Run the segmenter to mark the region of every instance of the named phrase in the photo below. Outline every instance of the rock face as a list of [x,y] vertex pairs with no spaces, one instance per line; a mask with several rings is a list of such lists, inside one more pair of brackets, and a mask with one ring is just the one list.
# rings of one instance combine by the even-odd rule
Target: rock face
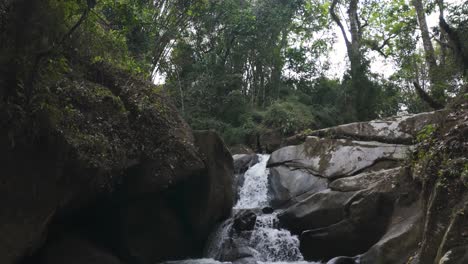
[[242,174],[245,172],[252,166],[259,162],[258,156],[255,154],[235,154],[234,156],[233,154],[234,168],[234,172],[237,174]]
[[285,147],[273,153],[268,163],[270,167],[278,165],[283,165],[292,168],[302,168],[307,170],[311,173],[318,176],[329,179],[339,178],[345,176],[353,175],[364,170],[369,170],[379,162],[387,160],[392,161],[401,161],[405,159],[410,149],[410,146],[402,145],[388,144],[376,142],[372,142],[356,141],[340,139],[333,139],[313,137],[308,137],[303,145]]
[[423,183],[422,194],[424,205],[422,228],[422,238],[415,254],[413,263],[465,263],[467,258],[466,251],[466,245],[468,245],[468,185],[465,181],[468,177],[468,160],[466,155],[468,151],[468,102],[457,106],[447,117],[444,124],[439,127],[430,137],[423,141],[415,154],[413,172],[414,177]]
[[302,141],[308,136],[315,136],[344,139],[343,138],[366,141],[375,141],[398,144],[412,144],[415,139],[416,139],[417,133],[427,125],[432,124],[437,124],[442,122],[448,111],[446,110],[440,110],[440,111],[395,117],[388,118],[383,120],[376,120],[368,122],[362,122],[347,124],[325,129],[313,131],[307,134],[302,134],[289,138],[286,142],[292,144]]
[[251,210],[243,210],[241,211],[236,213],[235,217],[234,215],[234,220],[232,228],[238,233],[245,231],[252,231],[254,228],[256,223],[257,215]]
[[[273,207],[282,209],[279,217],[281,226],[300,236],[302,254],[308,260],[328,260],[332,263],[464,263],[468,236],[466,215],[467,190],[462,188],[463,182],[461,164],[468,164],[465,159],[460,158],[461,153],[466,153],[468,111],[465,106],[459,111],[447,110],[375,121],[344,125],[290,138],[296,145],[286,146],[272,153],[268,165],[270,169],[269,190]],[[421,150],[421,143],[415,146],[417,136],[427,125],[449,133],[444,136],[453,135],[451,139],[440,140],[439,149],[447,149],[444,158],[439,157],[439,161],[457,153],[457,158],[445,162],[457,172],[459,181],[447,185],[434,180],[433,176],[451,172],[428,172],[428,167],[441,168],[435,161],[437,153],[430,154],[426,164],[419,160],[410,164],[406,162],[416,148],[416,157],[428,156],[428,149]],[[417,138],[430,138],[435,135],[422,135]]]
[[281,206],[297,196],[307,192],[311,195],[316,192],[326,189],[328,183],[334,179],[352,176],[356,174],[370,171],[383,169],[396,166],[405,159],[412,146],[402,145],[388,144],[377,142],[370,142],[312,137],[308,137],[305,143],[295,146],[291,146],[285,147],[273,153],[268,163],[271,172],[270,183],[270,192],[274,206]]
[[[109,246],[110,250],[103,254],[102,259],[111,259],[113,255],[124,261],[137,261],[141,263],[152,263],[176,256],[198,256],[211,228],[229,214],[233,203],[232,186],[233,168],[231,156],[221,140],[212,132],[199,132],[195,136],[166,97],[151,84],[134,78],[124,72],[114,70],[104,65],[89,66],[89,75],[63,79],[47,95],[47,99],[39,110],[25,119],[21,108],[10,105],[1,104],[0,156],[2,171],[0,175],[0,235],[0,263],[5,264],[17,263],[28,256],[32,256],[46,243],[47,248],[57,242],[48,234],[77,229],[88,235],[82,239],[96,241]],[[94,251],[83,247],[83,252]],[[61,249],[51,246],[50,251]]]
[[[269,191],[272,206],[280,206],[298,196],[307,192],[317,192],[327,189],[328,181],[324,178],[318,177],[309,173],[306,169],[298,169],[292,170],[285,166],[277,166],[270,169],[269,182]],[[284,175],[288,175],[288,177],[284,177]]]
[[72,235],[67,236],[56,240],[41,251],[40,256],[35,261],[42,264],[61,264],[65,263],[74,264],[81,264],[85,263],[94,264],[123,264],[120,260],[105,250],[102,249],[90,242],[84,239]]

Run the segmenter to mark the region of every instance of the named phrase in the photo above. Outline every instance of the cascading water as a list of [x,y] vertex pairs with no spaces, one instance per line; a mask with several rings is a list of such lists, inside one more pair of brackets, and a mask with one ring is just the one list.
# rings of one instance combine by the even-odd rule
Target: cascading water
[[[316,263],[303,261],[303,257],[299,249],[299,241],[297,237],[292,235],[289,231],[278,228],[278,219],[276,213],[271,214],[258,214],[253,231],[249,235],[247,239],[247,246],[253,250],[253,256],[258,264],[311,264]],[[258,163],[247,170],[244,175],[244,182],[239,192],[239,200],[233,209],[235,216],[235,212],[250,209],[256,209],[257,211],[269,205],[268,196],[268,178],[269,170],[266,166],[270,155],[258,155],[259,159]],[[177,264],[193,263],[194,264],[209,264],[230,263],[232,262],[219,262],[213,259],[220,259],[226,247],[233,239],[232,231],[233,221],[233,217],[222,223],[212,235],[207,247],[206,254],[207,259],[193,260],[188,260],[184,262],[177,262]]]
[[296,236],[292,236],[290,232],[286,230],[276,228],[277,224],[277,218],[275,213],[270,215],[264,215],[257,217],[257,221],[250,240],[250,246],[257,251],[255,258],[260,261],[264,261],[266,263],[274,263],[277,261],[299,261],[303,260],[302,254],[300,253],[299,246],[299,241]]
[[269,171],[266,167],[269,159],[269,155],[259,155],[259,162],[247,170],[244,175],[244,181],[243,185],[240,190],[239,195],[239,200],[233,209],[249,209],[262,208],[268,205],[268,177]]

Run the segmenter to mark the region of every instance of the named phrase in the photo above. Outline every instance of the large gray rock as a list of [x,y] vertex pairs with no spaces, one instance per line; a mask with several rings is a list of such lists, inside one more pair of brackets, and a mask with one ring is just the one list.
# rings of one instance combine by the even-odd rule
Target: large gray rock
[[245,239],[241,238],[231,238],[225,243],[224,243],[223,247],[221,251],[222,251],[220,258],[220,260],[224,261],[228,261],[232,262],[237,260],[246,259],[253,259],[255,255],[255,250],[254,250],[250,247],[249,246],[249,241]]
[[152,263],[178,257],[189,257],[199,255],[203,250],[204,245],[214,226],[221,221],[229,217],[233,203],[232,179],[233,175],[233,164],[232,157],[221,139],[216,133],[209,131],[194,131],[195,143],[200,159],[205,163],[205,169],[193,175],[183,183],[161,194],[146,195],[135,199],[126,199],[118,204],[118,214],[116,235],[118,233],[119,248],[132,259],[138,260],[142,263]]
[[379,193],[370,193],[364,196],[358,195],[345,210],[346,214],[343,221],[321,228],[305,231],[300,235],[301,249],[305,258],[311,260],[326,260],[336,256],[352,256],[360,254],[364,252],[376,242],[377,242],[384,232],[391,207],[386,202]]
[[[33,254],[47,241],[48,231],[61,213],[80,214],[83,208],[95,203],[98,197],[114,195],[114,189],[124,189],[130,198],[135,200],[145,196],[164,191],[188,180],[206,168],[194,145],[194,139],[191,130],[164,94],[155,92],[153,84],[136,79],[124,72],[113,72],[112,68],[100,65],[98,69],[82,69],[93,73],[93,77],[65,78],[60,81],[60,88],[47,93],[48,104],[26,123],[13,112],[9,115],[2,103],[0,110],[1,127],[15,127],[14,131],[6,128],[0,131],[0,196],[0,264],[18,263],[22,257]],[[23,109],[18,106],[14,109]]]
[[285,147],[273,153],[268,163],[269,168],[280,165],[285,165],[291,168],[300,168],[305,169],[311,173],[326,178],[334,179],[339,177],[350,176],[358,172],[371,168],[379,162],[385,160],[400,161],[404,160],[411,149],[411,147],[404,145],[387,144],[383,143],[346,140],[342,139],[329,139],[314,137],[308,137],[305,143],[297,146],[291,146]]
[[[302,225],[305,223],[292,218],[286,220],[293,221],[290,226],[298,225],[311,230],[300,230],[301,251],[306,259],[313,260],[326,260],[336,256],[355,256],[365,252],[381,239],[387,230],[387,226],[391,219],[395,200],[406,206],[407,200],[413,201],[414,197],[406,195],[410,189],[404,182],[411,178],[404,170],[397,168],[383,171],[364,173],[351,177],[339,179],[330,184],[331,190],[327,190],[326,195],[331,196],[315,201],[314,206],[320,205],[325,200],[347,194],[352,197],[333,208],[327,203],[328,209],[332,209],[336,212],[342,212],[341,218],[337,223],[330,222],[319,227],[315,223],[318,216],[308,208],[294,208],[304,202],[297,203],[293,208],[301,213],[309,213],[312,215],[304,217],[308,225]],[[291,213],[288,208],[285,213]]]
[[287,209],[278,216],[280,221],[281,226],[299,235],[302,231],[324,227],[337,223],[344,219],[345,215],[345,210],[348,204],[356,193],[354,192],[336,192],[328,189],[312,195],[306,199],[293,205]]
[[387,118],[387,119],[347,124],[325,129],[315,131],[309,134],[312,136],[324,136],[338,138],[347,138],[359,140],[374,141],[394,143],[412,144],[418,132],[429,124],[439,124],[447,114],[447,110],[441,110],[439,111],[431,112]]
[[252,210],[242,210],[238,212],[237,211],[234,217],[232,228],[235,232],[240,233],[246,231],[252,231],[254,228],[256,223],[257,217],[256,213]]
[[279,166],[270,168],[269,181],[269,193],[270,201],[273,207],[280,207],[298,196],[307,192],[310,194],[321,191],[326,189],[328,184],[328,180],[314,175],[303,169],[291,169],[285,166]]
[[252,166],[259,162],[259,160],[257,154],[236,154],[231,157],[233,157],[234,167],[234,171],[236,174],[240,174],[245,172],[246,171]]
[[65,264],[63,263],[72,264],[124,264],[118,258],[111,253],[101,248],[88,240],[72,235],[67,235],[66,237],[62,237],[50,243],[43,249],[41,251],[38,258],[35,263],[52,264]]
[[359,174],[354,176],[338,179],[332,182],[329,186],[332,190],[344,192],[357,191],[370,188],[377,187],[389,189],[389,187],[391,191],[392,185],[385,185],[381,183],[387,182],[391,182],[396,185],[396,178],[401,172],[401,167],[393,168],[394,169],[383,170],[372,172],[367,172]]
[[360,258],[360,263],[365,264],[372,264],[376,263],[383,264],[406,263],[415,250],[420,239],[422,212],[419,201],[409,206],[398,208],[394,213],[389,224],[389,228],[383,237],[365,253]]
[[356,260],[355,258],[347,257],[336,257],[327,262],[327,264],[357,264]]

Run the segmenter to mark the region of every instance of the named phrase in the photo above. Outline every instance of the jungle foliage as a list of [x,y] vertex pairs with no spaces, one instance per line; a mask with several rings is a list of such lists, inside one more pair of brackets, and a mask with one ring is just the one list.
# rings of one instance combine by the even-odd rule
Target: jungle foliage
[[[0,100],[4,103],[17,103],[33,111],[44,94],[65,75],[81,73],[84,65],[111,65],[147,79],[165,77],[165,82],[159,87],[170,94],[184,116],[194,129],[214,129],[221,133],[229,145],[244,143],[260,134],[275,131],[284,136],[289,136],[307,129],[314,129],[348,122],[368,120],[397,114],[403,110],[417,112],[443,107],[453,98],[467,92],[466,79],[468,64],[467,32],[468,28],[468,3],[448,4],[440,0],[422,1],[378,0],[222,0],[64,0],[5,0],[0,3]],[[332,68],[335,61],[340,60],[332,50],[338,39],[344,39],[349,69],[341,73]],[[375,58],[392,63],[396,70],[391,76],[380,75],[370,69]],[[430,29],[425,22],[428,15],[433,13],[439,14],[439,25]]]

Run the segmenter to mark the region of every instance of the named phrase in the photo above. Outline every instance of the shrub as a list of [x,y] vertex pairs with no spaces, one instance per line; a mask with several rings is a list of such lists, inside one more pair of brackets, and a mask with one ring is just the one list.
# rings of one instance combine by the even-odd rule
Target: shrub
[[298,102],[290,101],[280,102],[275,103],[269,107],[266,111],[265,117],[263,122],[265,126],[275,129],[279,129],[283,135],[291,135],[299,132],[310,127],[315,126],[315,120],[310,108],[305,105]]

